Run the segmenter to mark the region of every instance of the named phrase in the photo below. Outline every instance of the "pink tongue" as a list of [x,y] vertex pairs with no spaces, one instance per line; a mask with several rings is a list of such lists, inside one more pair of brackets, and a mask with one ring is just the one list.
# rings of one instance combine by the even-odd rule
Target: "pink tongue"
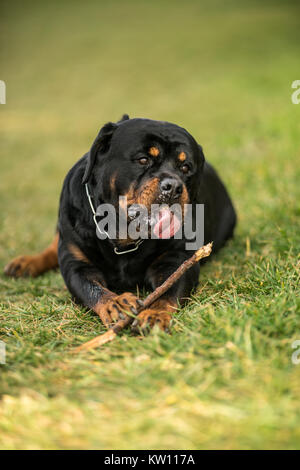
[[173,236],[179,229],[181,225],[180,221],[177,216],[172,213],[168,208],[164,208],[159,211],[158,220],[153,228],[153,232],[156,237],[163,239],[169,238]]

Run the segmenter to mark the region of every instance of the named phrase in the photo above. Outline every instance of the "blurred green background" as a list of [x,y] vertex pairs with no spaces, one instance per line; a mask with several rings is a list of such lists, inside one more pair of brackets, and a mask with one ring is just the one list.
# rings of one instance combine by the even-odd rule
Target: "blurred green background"
[[50,273],[40,279],[14,281],[1,276],[0,338],[7,343],[7,365],[0,365],[0,445],[4,448],[275,448],[299,448],[299,367],[291,363],[292,341],[299,338],[299,252],[300,179],[299,156],[300,106],[291,103],[291,83],[300,77],[300,10],[298,1],[170,1],[65,1],[1,1],[0,26],[0,77],[7,85],[7,103],[0,106],[0,260],[3,267],[13,256],[43,248],[51,239],[55,227],[59,194],[64,176],[73,163],[87,151],[99,128],[107,121],[119,119],[122,114],[172,121],[188,129],[203,147],[207,159],[214,164],[229,188],[239,215],[236,237],[203,271],[198,294],[175,318],[173,335],[169,337],[156,331],[142,341],[127,335],[105,349],[84,357],[72,358],[68,353],[70,347],[99,333],[101,326],[93,315],[72,304],[58,273]]

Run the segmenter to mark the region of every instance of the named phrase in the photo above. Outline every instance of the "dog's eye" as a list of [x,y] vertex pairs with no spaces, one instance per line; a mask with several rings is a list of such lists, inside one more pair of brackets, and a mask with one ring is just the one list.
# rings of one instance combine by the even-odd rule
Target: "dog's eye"
[[183,173],[188,173],[189,169],[189,166],[186,164],[185,164],[180,167],[180,168]]
[[142,165],[147,165],[149,161],[149,158],[145,157],[140,157],[142,158],[138,159],[139,164]]

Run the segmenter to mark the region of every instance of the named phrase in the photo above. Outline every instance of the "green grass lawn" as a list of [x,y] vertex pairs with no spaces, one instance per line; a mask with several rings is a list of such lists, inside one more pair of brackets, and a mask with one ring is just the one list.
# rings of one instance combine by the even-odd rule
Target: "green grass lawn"
[[1,8],[1,77],[7,85],[7,105],[0,105],[0,212],[0,269],[15,255],[41,250],[51,239],[54,232],[60,190],[65,173],[89,147],[99,128],[107,121],[118,119],[125,111],[132,116],[173,121],[188,129],[203,146],[206,157],[218,170],[228,187],[236,206],[239,220],[235,238],[202,270],[198,289],[189,305],[175,314],[171,336],[155,330],[146,338],[138,338],[125,331],[116,341],[98,350],[75,356],[70,354],[72,348],[104,331],[97,317],[72,303],[59,272],[53,272],[37,279],[13,280],[0,275],[0,339],[6,343],[6,365],[0,365],[0,447],[8,449],[80,448],[125,449],[300,448],[300,365],[292,365],[292,341],[300,339],[299,258],[300,232],[300,106],[291,103],[291,83],[300,77],[300,11],[298,2],[284,1],[118,1],[4,2]]

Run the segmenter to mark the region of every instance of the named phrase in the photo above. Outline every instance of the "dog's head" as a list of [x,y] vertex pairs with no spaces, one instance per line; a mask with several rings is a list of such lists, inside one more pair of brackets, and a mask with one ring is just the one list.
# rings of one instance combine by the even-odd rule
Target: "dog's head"
[[131,219],[135,217],[135,209],[142,205],[150,212],[152,205],[159,205],[163,208],[159,213],[159,217],[154,224],[154,233],[160,238],[164,238],[164,228],[168,223],[172,226],[170,236],[178,229],[178,220],[168,213],[168,208],[175,204],[180,205],[184,217],[184,205],[194,200],[199,184],[204,161],[204,156],[201,148],[190,134],[184,129],[171,123],[146,119],[131,119],[125,114],[120,122],[114,123],[107,123],[100,131],[89,152],[82,183],[89,183],[97,205],[103,202],[112,204],[119,211],[119,196],[125,196],[127,200],[128,213],[126,215]]

